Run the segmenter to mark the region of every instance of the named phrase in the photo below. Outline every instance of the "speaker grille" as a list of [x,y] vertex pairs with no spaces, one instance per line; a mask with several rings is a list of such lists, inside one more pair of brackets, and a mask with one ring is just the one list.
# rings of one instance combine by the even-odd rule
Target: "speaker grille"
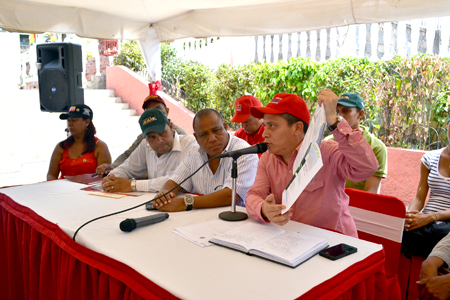
[[68,83],[65,76],[64,76],[63,72],[53,69],[48,69],[43,71],[40,75],[40,83],[41,105],[41,110],[52,111],[68,111],[69,107],[68,87]]

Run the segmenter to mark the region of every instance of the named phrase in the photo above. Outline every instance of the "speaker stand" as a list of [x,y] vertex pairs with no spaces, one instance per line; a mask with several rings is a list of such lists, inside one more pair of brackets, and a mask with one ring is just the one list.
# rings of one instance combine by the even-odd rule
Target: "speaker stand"
[[237,212],[236,209],[236,189],[237,167],[237,158],[233,157],[232,170],[231,176],[232,178],[232,196],[231,211],[227,211],[219,213],[219,218],[226,221],[240,221],[244,220],[248,218],[247,214],[243,212]]

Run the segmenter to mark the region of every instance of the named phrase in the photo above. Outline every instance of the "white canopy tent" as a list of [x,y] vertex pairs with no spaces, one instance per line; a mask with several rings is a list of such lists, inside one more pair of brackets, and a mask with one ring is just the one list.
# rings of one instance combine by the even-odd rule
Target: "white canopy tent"
[[73,33],[85,38],[139,40],[148,68],[155,78],[160,79],[159,63],[154,62],[159,59],[159,42],[191,37],[198,38],[221,36],[243,36],[288,33],[358,24],[395,21],[422,18],[446,16],[450,15],[450,0],[444,0],[290,0],[167,0],[163,1],[147,0],[34,0],[0,0],[0,28],[10,31],[33,33],[48,32]]

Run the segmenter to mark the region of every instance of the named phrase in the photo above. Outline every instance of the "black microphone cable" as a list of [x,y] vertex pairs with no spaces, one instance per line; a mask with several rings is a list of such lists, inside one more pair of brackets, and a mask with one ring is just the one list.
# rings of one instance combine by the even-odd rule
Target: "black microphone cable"
[[[160,196],[151,200],[145,202],[129,208],[116,212],[101,216],[90,220],[81,225],[75,232],[72,239],[75,241],[75,238],[80,229],[92,222],[103,218],[122,213],[139,207],[140,206],[145,205],[163,197],[167,195],[171,192],[177,188],[188,179],[192,177],[194,175],[209,162],[215,159],[227,157],[222,154],[220,154],[210,159],[203,164],[194,172],[173,188],[171,190]],[[263,143],[259,143],[257,148],[258,150],[263,152],[267,150],[267,146],[266,144],[262,145],[259,145]],[[244,153],[241,155],[248,154],[253,154],[251,153]],[[251,148],[255,148],[253,147],[248,147]],[[230,157],[232,156],[227,156]]]
[[118,214],[132,210],[148,203],[150,203],[167,195],[171,192],[177,188],[183,183],[194,175],[209,162],[219,157],[215,156],[207,161],[202,165],[193,173],[186,178],[169,191],[162,195],[157,198],[150,200],[132,207],[116,212],[101,216],[90,220],[81,225],[75,232],[72,238],[75,242],[75,238],[80,229],[92,222],[100,219]]

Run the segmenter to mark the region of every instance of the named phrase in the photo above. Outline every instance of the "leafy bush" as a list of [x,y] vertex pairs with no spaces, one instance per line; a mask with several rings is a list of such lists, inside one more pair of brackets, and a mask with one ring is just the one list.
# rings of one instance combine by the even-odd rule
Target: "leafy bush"
[[137,41],[125,41],[122,45],[120,49],[120,53],[114,57],[113,62],[114,65],[122,65],[134,71],[143,71],[146,67],[144,59]]
[[431,149],[433,140],[440,139],[448,143],[445,129],[436,131],[433,135],[429,133],[431,127],[444,127],[449,114],[448,103],[450,96],[450,59],[421,54],[407,59],[396,57],[389,61],[371,62],[364,58],[354,58],[350,57],[319,63],[307,58],[292,57],[288,62],[280,61],[276,63],[255,63],[234,67],[224,63],[215,71],[197,62],[183,61],[176,56],[176,52],[167,44],[162,44],[161,50],[164,79],[171,82],[178,90],[186,93],[184,105],[195,112],[207,107],[219,110],[227,122],[234,113],[234,101],[244,94],[253,94],[265,105],[279,92],[295,93],[304,99],[312,113],[316,105],[317,94],[324,88],[329,88],[338,95],[347,92],[356,92],[362,96],[366,103],[364,125],[374,129],[376,134],[389,146],[427,149]]

